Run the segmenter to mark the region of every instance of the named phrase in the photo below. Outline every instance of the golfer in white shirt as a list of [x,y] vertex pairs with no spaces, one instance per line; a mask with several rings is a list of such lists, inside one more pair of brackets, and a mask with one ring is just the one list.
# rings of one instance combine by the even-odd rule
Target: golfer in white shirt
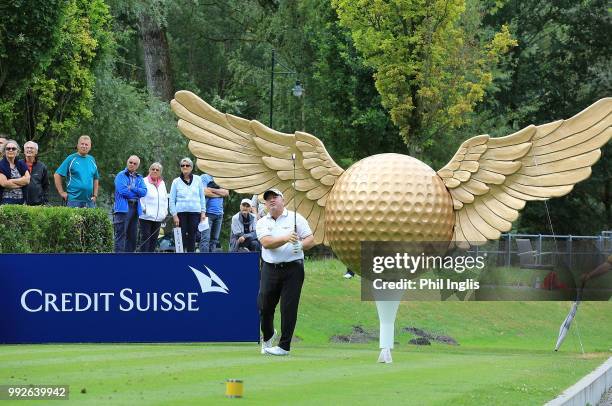
[[[304,278],[304,251],[314,246],[314,237],[307,221],[300,215],[288,210],[284,206],[283,194],[278,189],[269,189],[263,194],[268,214],[258,220],[256,229],[258,238],[262,246],[262,257],[263,263],[260,279],[260,289],[258,299],[258,304],[260,312],[262,337],[262,354],[268,354],[280,356],[289,355],[291,341],[296,324],[299,301]],[[276,334],[273,324],[275,309],[280,299],[281,305],[281,337],[277,346],[271,347]]]

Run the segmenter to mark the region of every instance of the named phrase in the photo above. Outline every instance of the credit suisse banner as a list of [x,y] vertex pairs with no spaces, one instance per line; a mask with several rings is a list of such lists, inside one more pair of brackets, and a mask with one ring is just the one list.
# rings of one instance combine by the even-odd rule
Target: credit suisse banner
[[168,254],[144,254],[0,254],[0,343],[115,342],[256,342],[259,338],[259,317],[257,307],[257,297],[259,285],[258,253]]

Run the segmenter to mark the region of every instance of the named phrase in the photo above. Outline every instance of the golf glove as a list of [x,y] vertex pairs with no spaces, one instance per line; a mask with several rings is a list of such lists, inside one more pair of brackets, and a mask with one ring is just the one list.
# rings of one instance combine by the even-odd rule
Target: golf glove
[[296,254],[303,250],[302,244],[300,241],[296,241],[292,243],[293,248],[293,252]]

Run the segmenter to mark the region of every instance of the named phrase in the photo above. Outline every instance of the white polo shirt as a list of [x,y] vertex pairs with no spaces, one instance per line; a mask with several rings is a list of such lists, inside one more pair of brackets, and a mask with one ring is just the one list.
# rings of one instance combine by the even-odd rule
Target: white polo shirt
[[[290,234],[294,229],[294,211],[289,211],[285,208],[282,214],[275,220],[270,213],[259,219],[256,226],[256,230],[258,239],[268,236],[277,237]],[[304,258],[303,250],[296,254],[291,243],[287,243],[275,249],[268,249],[262,246],[262,258],[265,262],[272,263],[290,262],[296,260]],[[297,234],[301,240],[313,234],[307,221],[298,212],[297,217]]]

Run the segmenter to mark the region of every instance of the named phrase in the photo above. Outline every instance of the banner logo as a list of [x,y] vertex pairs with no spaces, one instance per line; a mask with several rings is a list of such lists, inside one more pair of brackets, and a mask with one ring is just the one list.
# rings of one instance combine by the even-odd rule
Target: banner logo
[[259,339],[259,314],[257,303],[259,284],[259,255],[255,253],[187,253],[181,254],[128,253],[120,254],[0,254],[0,344],[27,343],[76,342],[255,342]]
[[[201,293],[216,292],[223,293],[228,295],[229,289],[225,284],[211,269],[204,265],[204,267],[208,272],[210,276],[206,275],[200,271],[190,266],[189,267],[194,273],[197,278],[201,288]],[[217,285],[213,287],[213,281]]]

